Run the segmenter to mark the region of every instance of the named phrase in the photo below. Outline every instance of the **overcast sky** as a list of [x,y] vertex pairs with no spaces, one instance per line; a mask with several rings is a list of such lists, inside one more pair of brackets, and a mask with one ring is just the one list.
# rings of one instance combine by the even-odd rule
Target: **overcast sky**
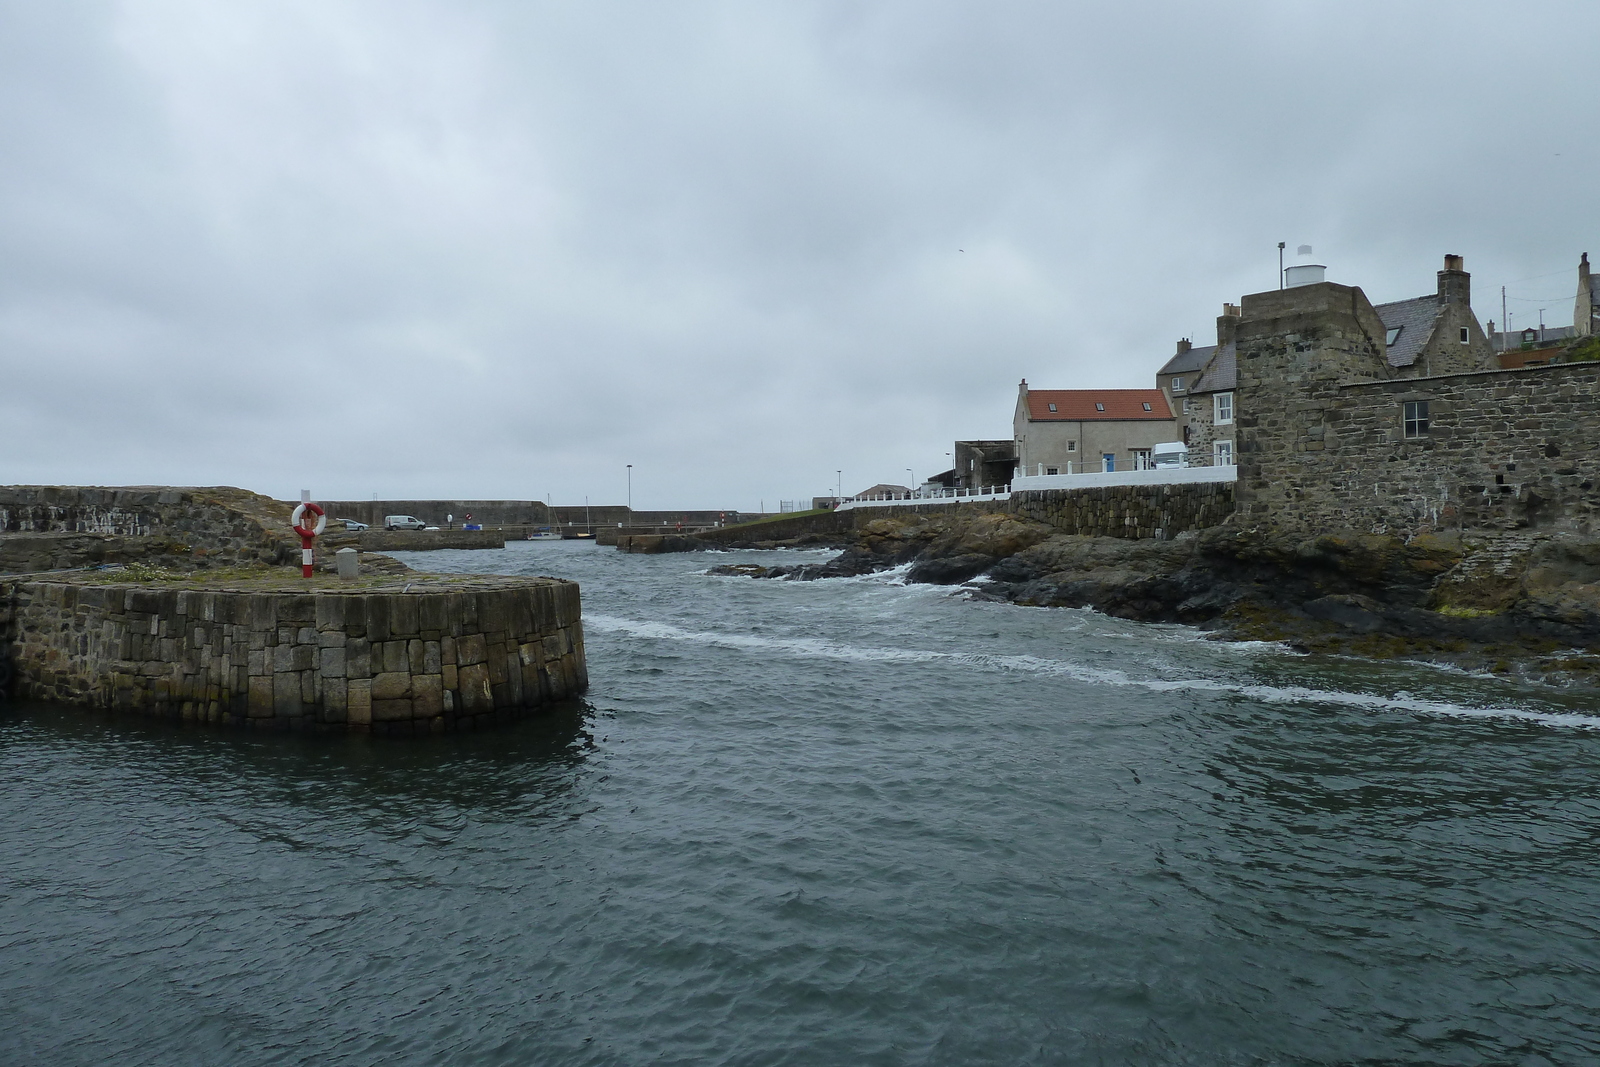
[[1209,344],[1221,304],[1276,285],[1276,242],[1311,243],[1331,280],[1361,285],[1375,302],[1430,293],[1445,252],[1465,255],[1480,320],[1499,319],[1499,286],[1509,287],[1514,324],[1570,324],[1578,253],[1600,249],[1600,96],[1595,79],[1600,3],[1336,2],[671,3],[273,0],[0,1],[0,483],[237,485],[283,497],[476,497],[621,502],[631,462],[635,507],[755,507],[831,491],[841,468],[846,491],[944,470],[953,439],[1007,436],[1019,378],[1037,387],[1148,387],[1179,336]]

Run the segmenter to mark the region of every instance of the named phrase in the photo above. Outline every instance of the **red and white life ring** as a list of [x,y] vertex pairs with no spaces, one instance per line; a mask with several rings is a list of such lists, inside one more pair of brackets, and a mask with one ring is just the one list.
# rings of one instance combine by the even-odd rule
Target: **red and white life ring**
[[[325,528],[326,520],[324,509],[314,502],[304,502],[296,506],[291,518],[291,522],[295,532],[304,538],[317,536],[322,534]],[[303,517],[308,510],[316,515],[316,524],[314,529],[301,526]]]

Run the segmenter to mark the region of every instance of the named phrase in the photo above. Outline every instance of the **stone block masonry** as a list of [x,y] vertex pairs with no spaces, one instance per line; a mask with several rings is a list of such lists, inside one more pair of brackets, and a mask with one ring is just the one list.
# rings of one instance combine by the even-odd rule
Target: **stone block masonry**
[[1116,486],[1014,492],[1004,508],[1017,516],[1043,523],[1067,534],[1138,539],[1173,536],[1177,534],[1216,526],[1226,521],[1234,512],[1234,485],[1231,481],[1187,484]]
[[[1251,514],[1271,521],[1356,528],[1401,535],[1456,529],[1505,530],[1531,529],[1593,536],[1600,524],[1600,364],[1581,363],[1341,385],[1309,401],[1283,405],[1251,420],[1253,447],[1247,471],[1252,489]],[[1413,425],[1407,437],[1406,405],[1425,404],[1427,426]]]
[[985,513],[1009,513],[1054,527],[1064,533],[1125,538],[1172,537],[1179,533],[1216,526],[1228,520],[1234,511],[1234,482],[1208,482],[1013,491],[1009,499],[948,504],[911,503],[827,513],[702,532],[694,536],[700,541],[735,544],[819,534],[849,536],[874,520],[912,516],[946,517],[958,520]]
[[16,697],[70,703],[171,719],[269,729],[415,735],[483,727],[512,720],[545,703],[576,695],[587,687],[578,585],[554,579],[434,579],[409,582],[411,589],[206,588],[19,580],[0,583],[0,651],[9,661]]
[[1311,530],[1348,529],[1406,537],[1429,532],[1526,530],[1590,538],[1600,529],[1600,364],[1584,362],[1418,376],[1387,365],[1381,324],[1359,288],[1324,283],[1245,297],[1238,332],[1238,522],[1245,525]]

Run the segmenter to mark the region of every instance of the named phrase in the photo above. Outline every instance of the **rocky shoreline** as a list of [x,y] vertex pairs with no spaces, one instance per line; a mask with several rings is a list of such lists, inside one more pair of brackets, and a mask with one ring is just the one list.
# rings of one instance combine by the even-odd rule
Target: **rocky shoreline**
[[859,575],[908,564],[907,581],[954,585],[966,583],[973,597],[1031,606],[1092,608],[1125,619],[1192,624],[1227,639],[1280,641],[1305,652],[1426,660],[1566,685],[1600,686],[1600,542],[1521,531],[1397,537],[1353,532],[1310,533],[1223,525],[1164,541],[1066,535],[1013,514],[995,513],[957,517],[913,516],[873,520],[853,536],[831,540],[845,550],[829,563],[770,567],[736,565],[713,568],[711,572],[796,580]]

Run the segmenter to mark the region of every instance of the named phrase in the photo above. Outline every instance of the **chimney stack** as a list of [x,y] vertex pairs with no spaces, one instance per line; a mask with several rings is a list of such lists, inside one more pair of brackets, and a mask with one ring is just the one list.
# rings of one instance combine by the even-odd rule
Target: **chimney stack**
[[1176,351],[1175,355],[1181,355],[1187,352],[1193,347],[1190,339],[1185,338],[1177,340]]
[[1219,350],[1234,342],[1236,337],[1242,311],[1238,305],[1224,304],[1222,315],[1217,318],[1217,345]]
[[1438,272],[1438,296],[1441,303],[1457,303],[1470,306],[1470,274],[1464,270],[1463,256],[1448,254],[1444,258],[1444,269]]

